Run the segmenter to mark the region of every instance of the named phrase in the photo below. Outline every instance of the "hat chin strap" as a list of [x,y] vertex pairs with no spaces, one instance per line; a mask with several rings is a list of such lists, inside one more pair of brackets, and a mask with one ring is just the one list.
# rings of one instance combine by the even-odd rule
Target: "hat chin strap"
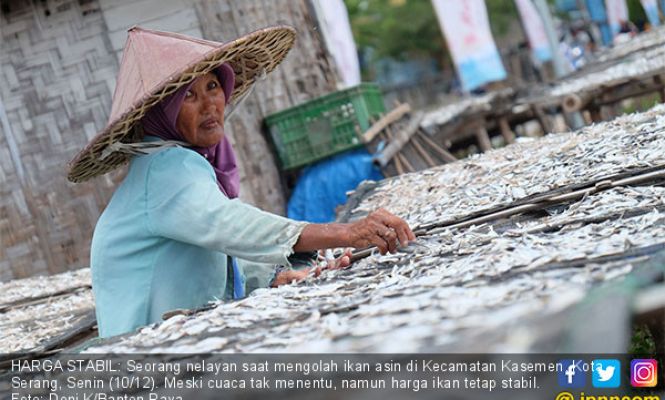
[[236,101],[228,111],[229,112],[225,112],[225,120],[228,120],[234,113],[253,92],[254,89],[257,82],[265,80],[267,75],[265,68],[262,68],[259,73],[252,85],[240,98],[238,101]]
[[102,152],[99,159],[103,160],[115,152],[133,155],[146,155],[154,153],[161,150],[161,149],[175,147],[192,147],[189,143],[181,141],[169,140],[170,141],[148,142],[130,143],[114,142],[107,146]]
[[[117,152],[132,155],[146,155],[154,153],[165,148],[178,147],[192,147],[189,143],[181,141],[170,140],[155,142],[145,142],[129,143],[115,142],[110,144],[103,149],[99,158],[102,161],[113,153]],[[263,67],[254,82],[246,92],[242,95],[238,101],[233,104],[231,109],[225,113],[225,120],[228,120],[234,113],[252,93],[255,87],[257,81],[262,81],[266,79],[267,73]]]

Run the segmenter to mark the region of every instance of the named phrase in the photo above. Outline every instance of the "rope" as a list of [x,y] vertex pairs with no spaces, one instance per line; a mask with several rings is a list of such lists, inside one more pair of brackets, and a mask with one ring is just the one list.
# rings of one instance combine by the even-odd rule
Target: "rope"
[[257,79],[255,79],[252,85],[240,98],[240,99],[233,104],[229,111],[225,113],[225,120],[228,120],[234,113],[244,102],[252,93],[254,89],[257,82],[265,80],[267,75],[265,68],[262,68],[259,73]]
[[114,142],[107,146],[101,153],[100,160],[103,160],[115,152],[119,152],[132,155],[146,155],[154,153],[165,148],[178,147],[189,147],[190,145],[186,142],[170,140],[171,141],[149,142],[130,143]]

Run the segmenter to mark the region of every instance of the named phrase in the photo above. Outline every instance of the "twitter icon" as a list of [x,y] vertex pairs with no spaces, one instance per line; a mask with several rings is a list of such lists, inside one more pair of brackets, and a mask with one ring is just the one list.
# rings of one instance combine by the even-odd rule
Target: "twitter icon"
[[597,359],[592,361],[592,386],[598,388],[617,388],[620,386],[621,376],[621,372],[620,361],[615,359]]

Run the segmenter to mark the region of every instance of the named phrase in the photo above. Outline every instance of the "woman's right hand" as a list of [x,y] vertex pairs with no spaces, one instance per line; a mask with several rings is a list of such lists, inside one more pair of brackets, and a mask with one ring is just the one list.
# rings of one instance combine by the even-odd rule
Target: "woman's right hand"
[[352,247],[357,249],[376,246],[382,254],[389,252],[395,252],[399,244],[406,246],[411,241],[415,240],[415,235],[405,221],[384,209],[379,209],[360,220],[349,223],[309,224],[305,226],[298,240],[292,249],[297,252],[314,251],[324,249],[343,247]]
[[363,248],[372,246],[376,246],[382,255],[388,252],[394,253],[397,249],[398,245],[407,246],[408,242],[416,239],[414,234],[406,222],[402,219],[382,208],[362,219],[347,225],[347,247]]

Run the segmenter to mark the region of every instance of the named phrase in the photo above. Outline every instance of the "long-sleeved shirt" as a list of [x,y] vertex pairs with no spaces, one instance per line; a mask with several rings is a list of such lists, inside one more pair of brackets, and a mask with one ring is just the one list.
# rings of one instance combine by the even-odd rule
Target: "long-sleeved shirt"
[[291,266],[289,258],[305,224],[262,211],[237,199],[230,200],[219,190],[213,168],[200,154],[188,149],[176,147],[133,158],[128,173],[99,219],[94,232],[91,251],[91,268],[99,333],[102,338],[125,333],[147,324],[160,321],[163,313],[173,309],[199,307],[210,301],[232,299],[234,279],[228,256],[237,257],[241,279],[234,280],[246,285],[246,292],[268,285],[274,274],[275,265]]

